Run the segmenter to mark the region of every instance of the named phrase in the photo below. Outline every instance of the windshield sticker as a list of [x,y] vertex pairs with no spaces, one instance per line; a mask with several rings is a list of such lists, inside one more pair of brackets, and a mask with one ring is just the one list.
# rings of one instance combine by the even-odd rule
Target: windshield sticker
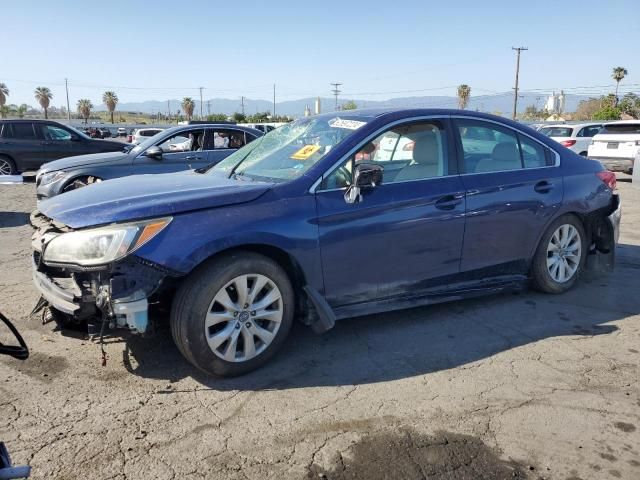
[[321,148],[319,145],[306,145],[294,153],[290,158],[297,160],[305,160],[309,158]]
[[342,128],[352,130],[356,130],[366,124],[366,122],[353,120],[347,120],[338,118],[334,118],[328,122],[329,126],[333,128]]

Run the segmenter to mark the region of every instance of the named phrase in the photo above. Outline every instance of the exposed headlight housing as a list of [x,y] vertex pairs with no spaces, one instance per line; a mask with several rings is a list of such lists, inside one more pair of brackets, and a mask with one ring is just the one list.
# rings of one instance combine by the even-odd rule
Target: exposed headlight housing
[[125,257],[152,239],[172,221],[171,217],[124,224],[119,224],[93,229],[76,231],[58,235],[46,244],[43,255],[43,263],[48,264],[67,264],[85,266],[95,266],[107,264]]
[[52,172],[42,174],[39,179],[39,185],[47,185],[56,182],[66,176],[66,172],[61,170],[62,171],[58,171]]

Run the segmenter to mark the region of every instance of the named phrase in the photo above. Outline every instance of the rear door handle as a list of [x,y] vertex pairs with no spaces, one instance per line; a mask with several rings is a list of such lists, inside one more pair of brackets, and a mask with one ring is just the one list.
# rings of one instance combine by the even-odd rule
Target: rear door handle
[[185,160],[202,160],[202,157],[193,155],[189,156],[187,156],[186,155]]
[[435,203],[435,207],[442,210],[450,210],[454,209],[457,205],[461,204],[464,196],[458,195],[447,195],[438,199]]
[[534,189],[536,192],[541,193],[547,193],[551,191],[554,187],[555,186],[551,183],[545,180],[546,181],[541,181],[535,184]]

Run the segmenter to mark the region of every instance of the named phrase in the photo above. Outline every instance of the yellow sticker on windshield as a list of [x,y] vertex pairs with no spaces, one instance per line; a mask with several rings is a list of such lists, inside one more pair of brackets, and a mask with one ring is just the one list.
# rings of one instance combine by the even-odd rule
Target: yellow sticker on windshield
[[290,158],[298,160],[306,160],[319,150],[321,147],[317,145],[306,145],[294,153]]

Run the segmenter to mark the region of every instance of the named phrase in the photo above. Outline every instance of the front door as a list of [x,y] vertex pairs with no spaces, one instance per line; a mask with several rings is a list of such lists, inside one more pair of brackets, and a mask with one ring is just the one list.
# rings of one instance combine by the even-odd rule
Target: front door
[[527,272],[529,259],[535,248],[540,234],[561,203],[563,196],[563,184],[560,169],[555,163],[555,154],[547,147],[530,137],[505,126],[491,122],[460,118],[454,120],[460,150],[464,159],[462,180],[466,189],[466,224],[461,265],[461,272],[477,271],[485,276]]
[[[454,170],[453,151],[446,120],[424,120],[400,125],[376,137],[340,166],[325,176],[316,194],[320,242],[325,286],[325,296],[332,306],[346,305],[375,299],[415,295],[425,288],[438,283],[438,279],[458,273],[464,229],[464,189],[459,177]],[[358,161],[377,162],[385,168],[382,184],[363,194],[360,203],[347,203],[344,198],[345,189],[352,181],[351,173]]]
[[134,160],[135,174],[160,173],[166,173],[189,170],[198,168],[208,165],[208,160],[206,146],[205,129],[199,128],[184,130],[169,137],[161,139],[155,144],[163,150],[163,156],[158,159],[146,157],[143,152]]

